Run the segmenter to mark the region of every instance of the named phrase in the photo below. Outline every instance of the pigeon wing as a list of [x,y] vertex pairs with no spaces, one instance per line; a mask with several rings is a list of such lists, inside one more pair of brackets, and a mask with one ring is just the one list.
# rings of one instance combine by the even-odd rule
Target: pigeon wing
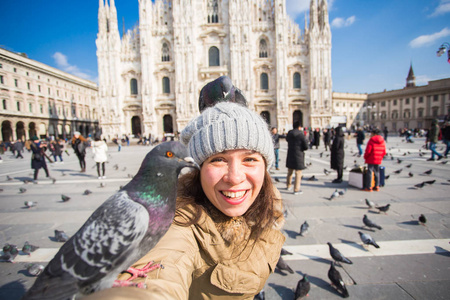
[[[73,236],[64,244],[26,295],[43,296],[44,291],[47,295],[54,295],[68,296],[76,294],[81,288],[83,293],[90,293],[111,286],[117,275],[140,257],[140,252],[136,251],[148,228],[149,218],[147,210],[141,205],[130,199],[125,191],[120,191],[111,197],[98,208],[74,236]],[[32,297],[24,297],[24,299],[35,299]]]

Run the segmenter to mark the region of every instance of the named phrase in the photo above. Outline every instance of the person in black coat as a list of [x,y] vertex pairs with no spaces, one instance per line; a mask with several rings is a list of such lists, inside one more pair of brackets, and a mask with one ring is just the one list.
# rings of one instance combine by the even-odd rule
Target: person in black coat
[[331,138],[331,134],[330,130],[324,129],[323,130],[323,139],[325,147],[325,151],[329,151],[328,150],[330,147]]
[[314,136],[314,146],[315,146],[317,150],[320,144],[320,129],[318,128],[316,128],[313,134]]
[[362,128],[358,127],[356,133],[355,132],[356,137],[356,141],[359,154],[358,155],[359,158],[363,153],[362,146],[364,142],[365,136],[364,132],[363,132]]
[[335,133],[335,137],[333,141],[333,143],[331,147],[331,152],[330,167],[335,170],[337,171],[337,179],[336,179],[331,182],[336,183],[341,183],[342,181],[343,173],[344,155],[344,134],[341,127],[340,126],[336,128]]
[[294,122],[294,129],[289,131],[286,137],[286,141],[288,142],[288,149],[286,161],[286,167],[288,168],[287,183],[287,189],[290,190],[291,188],[293,174],[295,169],[294,194],[300,194],[302,193],[300,189],[301,183],[302,170],[306,168],[305,165],[305,158],[304,151],[308,150],[308,141],[304,135],[301,127],[299,122]]
[[38,137],[34,135],[31,139],[33,143],[29,145],[32,152],[31,161],[31,168],[34,169],[34,182],[37,183],[37,179],[40,167],[41,168],[43,168],[46,174],[46,177],[49,177],[49,172],[46,164],[44,150],[45,145],[41,144]]

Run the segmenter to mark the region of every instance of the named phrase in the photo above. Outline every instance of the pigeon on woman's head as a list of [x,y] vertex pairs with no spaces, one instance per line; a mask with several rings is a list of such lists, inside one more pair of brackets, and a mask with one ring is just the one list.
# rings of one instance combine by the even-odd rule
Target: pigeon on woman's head
[[246,107],[247,103],[245,97],[239,89],[234,86],[231,80],[228,76],[221,76],[215,80],[205,85],[200,92],[199,99],[199,111],[202,112],[208,107],[212,107],[213,106],[220,102],[235,102],[240,104]]
[[178,142],[165,142],[152,149],[144,159],[138,172],[129,183],[104,202],[89,218],[85,223],[61,248],[32,286],[23,299],[67,299],[78,298],[94,292],[111,287],[119,273],[126,270],[129,266],[151,250],[167,231],[174,218],[176,202],[177,180],[180,172],[184,167],[198,168],[193,159],[187,156],[187,148]]

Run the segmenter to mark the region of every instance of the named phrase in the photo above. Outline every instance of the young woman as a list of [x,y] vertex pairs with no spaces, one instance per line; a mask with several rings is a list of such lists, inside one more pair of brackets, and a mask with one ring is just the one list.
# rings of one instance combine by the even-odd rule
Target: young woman
[[[113,288],[96,293],[85,299],[241,299],[252,299],[263,287],[268,277],[275,269],[285,238],[280,231],[284,221],[280,194],[273,185],[268,171],[274,160],[274,155],[272,139],[266,123],[260,116],[239,104],[222,102],[204,111],[201,115],[190,122],[181,134],[181,140],[188,145],[190,154],[202,169],[184,175],[179,179],[176,217],[168,232],[150,252],[133,265],[134,268],[143,268],[152,262],[161,263],[163,267],[148,273],[146,278],[132,278],[132,284],[145,284],[146,288],[127,287]],[[125,273],[119,279],[125,280],[131,277]]]
[[81,171],[79,172],[86,172],[86,165],[85,158],[86,152],[87,140],[82,136],[80,132],[76,131],[78,132],[75,132],[71,142],[75,153],[79,161],[80,167],[81,167]]
[[[98,179],[104,179],[106,178],[105,173],[105,163],[107,160],[107,154],[108,148],[106,143],[98,137],[96,137],[94,142],[92,146],[92,151],[94,155],[94,161],[96,162],[98,177]],[[101,171],[100,169],[101,166]]]
[[49,172],[46,164],[45,157],[45,148],[46,146],[42,143],[40,141],[38,137],[34,135],[31,139],[33,143],[29,145],[32,152],[31,161],[31,168],[34,169],[34,183],[37,183],[38,174],[40,168],[43,168],[46,174],[46,177],[49,177]]

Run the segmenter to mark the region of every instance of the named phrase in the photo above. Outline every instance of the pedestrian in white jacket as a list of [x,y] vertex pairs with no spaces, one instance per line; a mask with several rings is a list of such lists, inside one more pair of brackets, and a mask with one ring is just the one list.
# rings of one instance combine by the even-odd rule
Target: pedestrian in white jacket
[[[107,154],[108,148],[106,143],[98,137],[96,137],[94,142],[92,146],[92,151],[94,155],[94,160],[96,163],[97,167],[98,179],[104,179],[106,178],[105,173],[105,163],[107,160]],[[100,171],[100,166],[101,164],[102,174]]]

